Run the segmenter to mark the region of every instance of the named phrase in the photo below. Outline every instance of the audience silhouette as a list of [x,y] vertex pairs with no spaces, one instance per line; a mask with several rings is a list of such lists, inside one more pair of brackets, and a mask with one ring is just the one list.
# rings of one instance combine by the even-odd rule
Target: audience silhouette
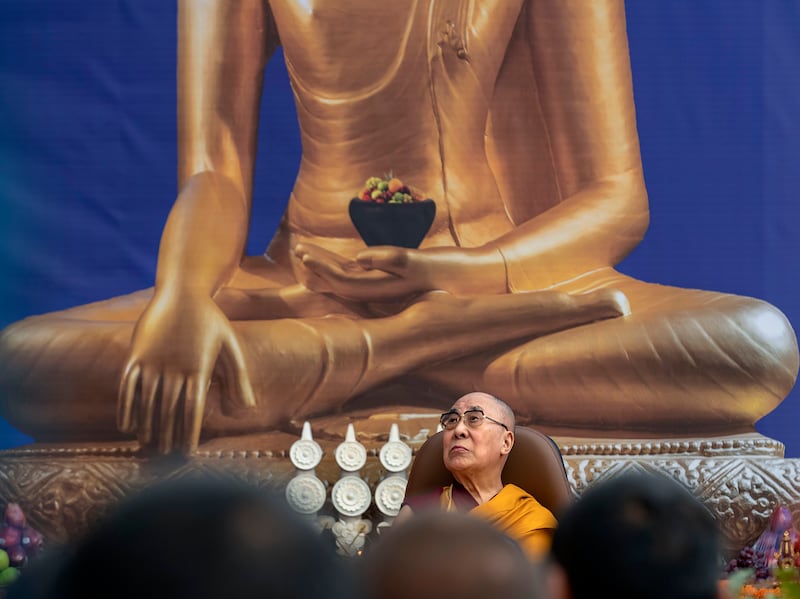
[[279,495],[235,481],[193,477],[184,480],[159,483],[121,503],[110,515],[84,537],[21,578],[19,584],[11,587],[9,599],[32,598],[51,599],[96,598],[243,599],[270,597],[311,599],[351,597],[350,570],[311,525],[292,512]]
[[598,597],[666,599],[715,599],[718,595],[718,583],[721,571],[720,532],[711,514],[687,489],[675,481],[659,474],[623,474],[591,487],[563,515],[555,532],[552,545],[553,579],[563,583],[554,585],[553,599],[567,598],[578,599]]
[[539,599],[544,597],[544,588],[538,565],[531,562],[517,542],[479,518],[461,513],[425,512],[390,530],[376,543],[360,565],[358,580],[363,599],[439,599],[448,595],[462,599],[483,599],[493,597],[508,599]]

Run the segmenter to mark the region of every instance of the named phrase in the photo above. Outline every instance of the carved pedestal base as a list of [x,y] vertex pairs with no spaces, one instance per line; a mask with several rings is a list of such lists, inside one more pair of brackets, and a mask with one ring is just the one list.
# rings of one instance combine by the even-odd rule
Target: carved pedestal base
[[727,557],[734,556],[743,545],[751,544],[766,527],[774,508],[779,505],[789,505],[795,524],[800,524],[800,459],[784,459],[782,444],[755,434],[706,440],[694,439],[689,440],[596,442],[558,439],[572,488],[577,496],[593,484],[629,471],[655,471],[669,475],[689,488],[706,506],[717,519],[723,534],[723,548]]
[[[235,440],[218,440],[203,446],[192,459],[161,459],[144,456],[135,445],[71,445],[56,447],[38,444],[0,452],[0,505],[12,501],[20,503],[35,528],[39,529],[50,543],[59,543],[77,537],[101,517],[120,499],[160,479],[181,477],[192,473],[233,474],[257,485],[282,489],[295,474],[287,452],[298,437],[284,432]],[[564,455],[565,466],[576,497],[592,484],[630,470],[658,471],[670,475],[690,488],[718,519],[723,532],[726,554],[733,555],[744,545],[752,542],[766,526],[769,517],[776,505],[788,505],[796,521],[800,524],[800,459],[784,459],[782,444],[754,434],[711,439],[645,440],[592,440],[555,437]],[[390,422],[384,415],[362,427],[358,438],[368,448],[368,461],[360,475],[373,491],[383,476],[376,448],[385,441]],[[315,435],[326,454],[316,472],[329,491],[340,476],[332,451],[341,439],[326,433],[323,421],[320,436]],[[424,416],[399,420],[402,437],[415,450],[433,430]],[[363,516],[380,520],[376,509]]]

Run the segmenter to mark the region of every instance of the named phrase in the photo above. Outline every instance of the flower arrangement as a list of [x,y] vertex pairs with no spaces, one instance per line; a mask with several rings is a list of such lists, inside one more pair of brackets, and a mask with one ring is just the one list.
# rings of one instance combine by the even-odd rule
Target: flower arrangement
[[765,579],[755,579],[753,569],[746,569],[740,570],[721,582],[721,596],[733,599],[800,599],[800,570],[796,567],[778,568],[772,575]]
[[764,599],[777,598],[800,599],[800,535],[793,525],[790,510],[785,506],[777,506],[770,519],[769,525],[752,546],[742,547],[737,557],[729,562],[726,568],[728,578],[722,582],[723,594],[733,599]]
[[0,593],[18,578],[23,567],[27,564],[28,560],[39,553],[43,545],[42,535],[35,529],[28,524],[26,516],[18,503],[9,503],[4,510],[2,522],[0,526]]

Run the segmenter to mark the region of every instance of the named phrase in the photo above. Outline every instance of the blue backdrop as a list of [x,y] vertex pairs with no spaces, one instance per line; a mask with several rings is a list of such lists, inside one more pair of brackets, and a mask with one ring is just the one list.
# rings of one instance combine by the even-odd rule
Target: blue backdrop
[[[176,7],[166,0],[0,0],[0,240],[0,327],[27,315],[73,306],[152,285],[161,229],[176,192],[175,93]],[[800,80],[800,3],[792,1],[730,0],[629,1],[626,6],[640,138],[653,219],[645,240],[622,265],[623,272],[655,282],[745,294],[765,299],[784,311],[797,329],[800,324],[800,286],[794,277],[800,246],[800,206],[795,197],[800,185]],[[294,109],[281,56],[269,64],[261,138],[256,180],[256,202],[248,251],[261,253],[270,239],[296,174],[299,151]],[[800,392],[795,391],[777,410],[758,423],[758,431],[786,443],[788,457],[800,457]],[[0,447],[28,441],[0,421]]]

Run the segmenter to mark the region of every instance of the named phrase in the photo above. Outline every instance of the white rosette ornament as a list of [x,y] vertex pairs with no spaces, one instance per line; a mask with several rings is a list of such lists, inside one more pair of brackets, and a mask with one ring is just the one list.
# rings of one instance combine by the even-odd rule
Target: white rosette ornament
[[374,498],[376,506],[384,517],[384,522],[378,525],[378,530],[391,525],[391,521],[397,516],[404,500],[407,483],[406,472],[412,462],[412,450],[408,445],[400,440],[398,424],[392,424],[388,441],[381,449],[379,454],[381,465],[389,474],[377,485]]
[[331,528],[336,540],[338,553],[349,556],[360,555],[364,547],[366,535],[372,530],[371,521],[361,518],[371,504],[371,494],[369,486],[361,477],[359,472],[366,463],[367,455],[366,448],[356,440],[353,424],[348,424],[345,441],[338,446],[335,452],[336,460],[342,471],[341,477],[334,486],[331,493],[332,504],[341,517]]
[[289,452],[290,459],[297,470],[295,477],[287,485],[285,491],[286,500],[293,510],[305,516],[314,517],[325,504],[327,494],[325,485],[316,475],[314,470],[321,461],[323,453],[321,447],[313,438],[309,422],[304,422],[301,438],[293,443]]

